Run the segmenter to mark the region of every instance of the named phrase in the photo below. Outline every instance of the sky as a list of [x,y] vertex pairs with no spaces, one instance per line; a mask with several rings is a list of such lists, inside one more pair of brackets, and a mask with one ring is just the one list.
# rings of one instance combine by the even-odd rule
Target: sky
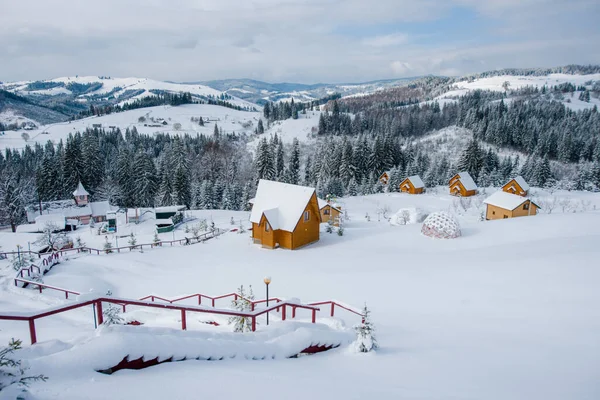
[[0,0],[0,81],[34,80],[76,75],[131,76],[183,82],[236,78],[249,78],[272,82],[327,83],[358,82],[433,74],[453,76],[510,67],[548,67],[572,64],[600,64],[600,0],[205,0],[105,0],[98,2],[79,0]]

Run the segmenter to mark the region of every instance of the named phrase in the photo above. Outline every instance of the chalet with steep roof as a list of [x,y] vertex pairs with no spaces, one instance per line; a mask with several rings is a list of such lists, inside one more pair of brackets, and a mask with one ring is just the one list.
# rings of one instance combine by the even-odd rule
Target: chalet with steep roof
[[529,186],[522,176],[518,176],[512,179],[503,186],[502,189],[503,192],[514,194],[525,197],[527,196],[530,188]]
[[339,227],[340,223],[340,219],[342,211],[341,206],[338,205],[319,198],[318,201],[321,219],[322,223],[328,222],[332,220],[333,225]]
[[466,197],[472,196],[476,194],[478,189],[476,184],[468,172],[464,171],[455,175],[450,179],[449,184],[449,191],[451,195]]
[[388,184],[391,177],[391,171],[386,171],[382,173],[379,178],[379,182],[384,185],[386,185]]
[[274,249],[278,247],[293,250],[318,241],[321,221],[317,196],[314,188],[294,185],[260,179],[252,207],[250,219],[252,226],[252,236],[254,243],[259,244],[266,248]]
[[400,192],[412,194],[420,194],[424,192],[425,186],[421,179],[418,175],[414,175],[404,179],[399,186]]
[[529,199],[521,196],[502,191],[498,191],[483,201],[486,206],[486,220],[493,220],[536,215],[537,211],[540,207]]

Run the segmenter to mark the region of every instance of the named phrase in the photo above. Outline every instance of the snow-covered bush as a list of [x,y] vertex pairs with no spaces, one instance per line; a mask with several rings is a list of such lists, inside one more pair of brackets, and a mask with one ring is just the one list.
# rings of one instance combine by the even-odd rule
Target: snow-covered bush
[[333,233],[333,220],[334,219],[330,218],[327,223],[326,230],[327,233]]
[[153,239],[153,245],[156,246],[160,245],[161,240],[160,239],[158,236],[158,233],[155,231]]
[[343,226],[340,226],[337,230],[338,237],[339,236],[343,236],[344,232],[344,230]]
[[445,238],[443,239],[455,238],[461,236],[461,230],[458,221],[451,215],[446,212],[441,211],[430,214],[423,223],[421,231],[424,235],[435,238]]
[[82,240],[80,236],[77,236],[76,241],[76,245],[78,248],[82,248],[86,246],[86,243]]
[[[236,292],[238,297],[231,302],[231,308],[237,311],[244,312],[249,312],[253,309],[250,301],[254,300],[254,296],[251,284],[248,293],[245,292],[243,285],[241,285]],[[228,323],[233,326],[234,332],[248,332],[252,331],[252,322],[251,318],[247,317],[239,316],[233,316],[229,318]]]
[[[120,325],[124,324],[124,319],[121,313],[121,308],[114,304],[110,303],[103,309],[103,324],[107,326],[114,325]],[[108,290],[106,294],[108,297],[112,296],[112,291]]]
[[420,223],[424,221],[427,215],[424,211],[418,208],[403,208],[390,217],[390,224],[395,226]]
[[15,358],[15,351],[20,350],[23,343],[19,340],[12,339],[9,343],[7,347],[0,349],[0,392],[2,392],[2,398],[10,398],[23,399],[27,391],[27,387],[30,382],[37,381],[46,381],[48,378],[42,374],[34,376],[27,376],[26,373],[29,367],[21,360]]
[[363,314],[363,320],[361,324],[353,326],[357,335],[357,340],[353,343],[354,349],[358,352],[369,352],[378,348],[379,346],[375,336],[375,327],[370,319],[370,311],[365,304],[362,314]]
[[132,231],[128,240],[128,243],[131,247],[131,249],[135,249],[136,247],[137,240],[135,235]]
[[112,249],[112,245],[108,238],[109,237],[105,237],[105,242],[103,246],[105,253],[107,253],[108,254],[113,252]]

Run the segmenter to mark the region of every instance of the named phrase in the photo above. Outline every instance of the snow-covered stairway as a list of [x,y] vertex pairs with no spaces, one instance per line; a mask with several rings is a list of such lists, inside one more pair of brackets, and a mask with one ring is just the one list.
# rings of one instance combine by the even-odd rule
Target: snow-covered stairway
[[[166,362],[189,360],[221,360],[230,359],[263,360],[291,358],[306,352],[317,352],[349,344],[354,338],[353,332],[347,329],[331,327],[327,325],[288,321],[275,323],[256,332],[250,333],[187,331],[165,328],[136,327],[120,325],[105,326],[94,336],[62,347],[61,351],[38,358],[37,363],[68,368],[88,368],[96,371],[110,374],[121,369],[139,369]],[[41,343],[42,347],[51,343]]]

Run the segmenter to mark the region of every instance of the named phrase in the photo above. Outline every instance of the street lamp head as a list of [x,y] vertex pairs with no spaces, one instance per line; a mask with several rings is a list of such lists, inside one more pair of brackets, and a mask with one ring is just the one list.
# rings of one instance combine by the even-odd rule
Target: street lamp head
[[267,286],[268,285],[271,283],[271,278],[272,277],[268,276],[264,278],[264,282]]

